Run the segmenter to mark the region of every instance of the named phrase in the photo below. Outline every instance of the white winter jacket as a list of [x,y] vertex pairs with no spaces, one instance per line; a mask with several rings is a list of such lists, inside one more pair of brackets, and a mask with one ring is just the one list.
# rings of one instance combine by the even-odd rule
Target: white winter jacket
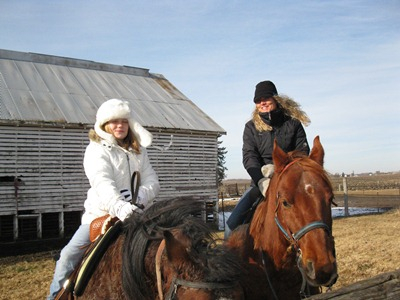
[[106,140],[102,140],[99,142],[91,141],[86,149],[84,157],[84,170],[91,186],[87,193],[87,198],[84,204],[85,211],[82,217],[82,224],[88,224],[96,218],[108,214],[113,215],[113,207],[117,201],[121,200],[125,201],[125,197],[121,193],[122,190],[132,190],[130,185],[132,173],[139,170],[141,183],[138,194],[138,203],[142,204],[147,208],[158,194],[160,189],[158,177],[151,165],[145,148],[141,147],[141,153],[137,154],[133,151],[128,151],[114,143]]

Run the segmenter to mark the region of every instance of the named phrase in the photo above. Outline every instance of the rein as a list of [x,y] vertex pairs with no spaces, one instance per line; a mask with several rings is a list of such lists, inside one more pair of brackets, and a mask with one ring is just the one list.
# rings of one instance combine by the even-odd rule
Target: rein
[[158,248],[155,261],[156,263],[156,268],[157,286],[159,298],[161,300],[172,300],[176,294],[177,290],[179,286],[190,288],[199,289],[206,289],[210,290],[219,289],[227,289],[234,288],[237,282],[226,282],[222,283],[206,282],[194,282],[181,279],[174,276],[169,289],[164,299],[164,296],[162,286],[161,262],[161,258],[165,248],[165,239],[163,239],[160,244]]
[[137,201],[138,193],[140,185],[140,174],[138,171],[134,171],[131,178],[131,191],[133,192],[132,197],[131,204],[132,204],[142,209],[145,207],[141,204],[138,204]]
[[[276,204],[275,215],[274,220],[277,226],[282,233],[285,238],[296,252],[296,258],[297,266],[302,276],[302,283],[300,291],[300,295],[303,299],[308,296],[305,290],[307,283],[305,272],[301,266],[302,253],[299,244],[299,240],[305,235],[309,232],[315,229],[321,228],[325,230],[331,236],[331,231],[328,225],[322,221],[315,221],[308,224],[304,226],[295,233],[285,229],[279,220],[278,215],[278,210],[280,206],[279,197],[279,192],[276,197]],[[264,251],[262,251],[262,259],[270,288],[271,288],[274,298],[274,299],[278,300],[277,296],[267,272],[265,264],[266,259]],[[292,160],[289,164],[288,163],[279,175],[278,180],[279,180],[284,172],[291,166],[298,162],[301,159],[299,158]]]

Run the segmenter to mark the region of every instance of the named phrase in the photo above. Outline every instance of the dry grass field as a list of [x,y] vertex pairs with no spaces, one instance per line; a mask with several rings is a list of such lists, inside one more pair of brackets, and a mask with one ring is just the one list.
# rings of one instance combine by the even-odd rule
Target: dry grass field
[[[393,209],[387,213],[334,219],[333,226],[333,233],[335,237],[339,272],[339,279],[333,289],[337,289],[363,279],[369,278],[375,275],[395,270],[400,268],[400,252],[399,248],[400,240],[399,234],[400,228],[400,209]],[[0,258],[0,299],[44,299],[46,295],[53,273],[54,263],[51,252],[43,252],[37,254]],[[217,235],[222,236],[221,231]]]
[[396,209],[381,215],[378,214],[355,217],[335,219],[333,225],[333,233],[335,237],[339,274],[339,279],[334,289],[383,273],[400,269],[400,251],[398,246],[400,242],[400,237],[398,233],[400,229],[400,210]]

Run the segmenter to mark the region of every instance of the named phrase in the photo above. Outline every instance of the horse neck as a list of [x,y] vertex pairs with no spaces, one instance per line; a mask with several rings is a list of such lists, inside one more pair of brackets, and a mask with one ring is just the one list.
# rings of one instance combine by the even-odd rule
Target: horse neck
[[254,241],[254,249],[257,251],[262,251],[269,259],[269,260],[275,269],[283,268],[289,258],[287,250],[288,245],[287,241],[283,236],[274,220],[276,205],[276,187],[277,177],[275,180],[271,180],[270,188],[268,189],[267,198],[259,206],[256,211],[253,219],[250,225],[250,234]]

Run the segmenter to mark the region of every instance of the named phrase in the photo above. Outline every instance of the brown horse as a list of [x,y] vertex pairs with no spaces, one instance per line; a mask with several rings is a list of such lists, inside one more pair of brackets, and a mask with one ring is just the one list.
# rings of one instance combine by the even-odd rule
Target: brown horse
[[123,232],[108,249],[93,274],[80,299],[199,299],[203,300],[212,299],[243,299],[242,289],[239,284],[239,278],[243,272],[242,266],[236,254],[222,245],[216,245],[216,241],[209,227],[199,218],[193,215],[201,210],[200,205],[204,208],[204,203],[195,202],[182,199],[174,199],[155,203],[141,215],[136,214],[125,221]]
[[332,234],[332,225],[331,206],[333,202],[333,193],[330,181],[323,167],[324,151],[318,136],[314,140],[314,144],[309,157],[299,152],[286,153],[274,143],[273,158],[275,172],[272,178],[265,198],[257,207],[249,225],[243,225],[233,232],[225,244],[229,247],[237,250],[247,263],[247,267],[250,275],[243,286],[248,287],[245,291],[246,299],[298,299],[310,295],[320,293],[320,286],[332,286],[337,280],[337,271],[334,242]]

